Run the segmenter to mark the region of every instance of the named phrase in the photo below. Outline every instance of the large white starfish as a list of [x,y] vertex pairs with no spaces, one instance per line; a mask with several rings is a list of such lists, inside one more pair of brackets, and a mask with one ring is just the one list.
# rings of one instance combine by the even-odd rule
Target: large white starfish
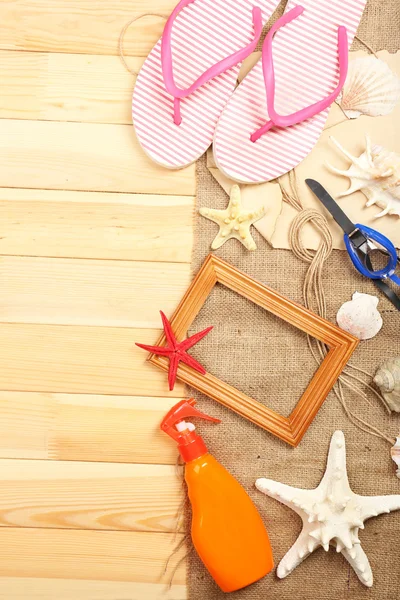
[[256,481],[256,487],[261,491],[293,509],[303,519],[303,529],[295,543],[283,558],[277,568],[278,577],[283,578],[290,574],[306,557],[321,545],[328,552],[330,544],[336,547],[336,552],[341,552],[353,568],[361,582],[370,588],[374,582],[370,564],[358,537],[358,530],[364,528],[364,521],[374,516],[400,509],[400,495],[376,496],[361,496],[354,493],[349,486],[346,465],[345,437],[342,431],[336,431],[332,436],[325,475],[315,490],[298,489],[269,479],[261,478]]
[[250,226],[265,215],[265,207],[252,211],[245,210],[242,206],[240,189],[238,185],[233,185],[231,190],[229,203],[227,208],[223,210],[204,208],[200,208],[199,212],[203,216],[219,225],[220,229],[211,246],[214,250],[219,248],[228,240],[232,238],[236,238],[249,250],[256,250],[256,245],[250,232]]

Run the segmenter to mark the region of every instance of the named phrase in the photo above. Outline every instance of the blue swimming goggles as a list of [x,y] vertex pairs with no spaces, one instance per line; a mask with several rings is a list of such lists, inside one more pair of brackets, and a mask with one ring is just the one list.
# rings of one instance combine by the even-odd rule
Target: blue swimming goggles
[[[324,205],[344,232],[344,239],[347,250],[355,268],[363,275],[371,279],[378,288],[399,311],[400,309],[400,299],[387,283],[389,279],[400,287],[400,277],[394,273],[400,261],[395,246],[387,237],[375,230],[360,224],[353,224],[347,216],[320,183],[312,179],[306,179],[306,183],[311,190]],[[374,269],[370,255],[377,250],[385,259],[386,265],[379,269]]]

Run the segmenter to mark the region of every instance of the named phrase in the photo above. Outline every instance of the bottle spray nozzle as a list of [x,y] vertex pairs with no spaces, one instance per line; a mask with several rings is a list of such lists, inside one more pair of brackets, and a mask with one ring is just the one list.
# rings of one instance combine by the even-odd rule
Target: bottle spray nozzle
[[197,417],[209,421],[219,423],[220,420],[209,416],[197,410],[194,406],[197,402],[192,398],[188,400],[183,400],[171,408],[161,423],[161,429],[176,441],[180,441],[181,433],[176,426],[179,422],[184,421],[188,417]]
[[199,411],[194,406],[197,402],[192,398],[188,400],[184,400],[173,406],[161,422],[160,428],[178,443],[179,448],[184,460],[193,459],[200,452],[205,452],[206,449],[202,438],[195,433],[195,427],[192,423],[185,421],[189,417],[197,417],[212,422],[219,423],[220,419],[214,418]]

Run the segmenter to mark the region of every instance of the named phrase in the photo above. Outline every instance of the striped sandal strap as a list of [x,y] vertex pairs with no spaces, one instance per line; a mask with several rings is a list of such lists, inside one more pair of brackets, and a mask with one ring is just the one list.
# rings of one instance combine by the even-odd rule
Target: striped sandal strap
[[225,72],[242,61],[254,51],[262,32],[263,25],[262,20],[262,13],[260,7],[253,7],[252,12],[254,35],[253,39],[249,44],[213,65],[200,75],[192,85],[185,89],[179,88],[175,83],[173,71],[172,46],[171,42],[172,30],[174,22],[181,10],[196,0],[181,0],[172,12],[165,25],[161,41],[161,61],[162,71],[165,88],[169,94],[174,97],[174,123],[179,126],[182,121],[180,106],[181,99],[185,98],[209,81]]
[[252,142],[255,142],[262,136],[274,127],[287,127],[295,125],[318,114],[330,106],[338,96],[343,87],[347,76],[348,66],[348,43],[346,26],[338,26],[338,46],[339,80],[337,86],[329,95],[315,103],[291,114],[287,115],[280,115],[275,109],[275,76],[272,51],[272,43],[274,34],[282,27],[289,23],[299,16],[304,12],[304,8],[299,4],[282,16],[270,29],[263,45],[262,56],[262,66],[266,92],[268,113],[270,120],[252,134],[250,138]]

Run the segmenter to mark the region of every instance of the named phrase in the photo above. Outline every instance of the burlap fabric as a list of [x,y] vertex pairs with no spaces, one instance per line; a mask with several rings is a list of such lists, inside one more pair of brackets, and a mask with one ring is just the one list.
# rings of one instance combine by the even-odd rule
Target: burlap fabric
[[[312,488],[318,484],[323,474],[331,435],[337,429],[342,429],[346,436],[349,478],[354,491],[363,495],[400,493],[400,480],[396,478],[388,443],[360,431],[349,421],[335,395],[330,394],[297,449],[293,449],[275,437],[194,390],[189,390],[199,401],[199,409],[222,419],[221,425],[197,424],[210,450],[243,485],[259,508],[269,532],[277,564],[295,540],[301,528],[301,521],[294,512],[257,491],[254,486],[255,478],[265,476],[299,487]],[[286,416],[295,405],[316,367],[307,345],[305,335],[221,286],[217,286],[193,325],[194,331],[212,324],[215,330],[191,351],[209,371]],[[370,591],[360,584],[355,574],[341,554],[318,550],[284,580],[278,580],[273,572],[260,582],[229,596],[243,600],[330,600],[361,599],[397,600],[400,596],[400,512],[371,519],[359,537],[374,569],[375,585]],[[252,276],[298,302],[302,302],[301,289],[306,267],[288,251],[271,249],[253,227],[253,233],[258,249],[252,254],[232,239],[216,253]],[[369,0],[358,34],[377,50],[385,48],[393,52],[400,47],[400,0]],[[329,319],[334,321],[337,308],[356,291],[376,294],[373,284],[355,273],[345,252],[334,251],[326,265],[324,277]],[[382,297],[379,305],[384,321],[383,329],[375,339],[361,343],[353,356],[352,363],[371,372],[388,356],[400,355],[400,314]],[[192,552],[189,559],[188,582],[190,600],[221,600],[227,596],[217,588],[196,554]],[[348,403],[354,411],[389,434],[396,435],[400,429],[400,417],[388,415],[372,394],[368,403],[346,391]],[[224,208],[228,198],[207,170],[204,159],[198,163],[197,206]],[[210,243],[216,233],[216,224],[196,216],[196,233],[192,270],[197,271],[209,251]]]

